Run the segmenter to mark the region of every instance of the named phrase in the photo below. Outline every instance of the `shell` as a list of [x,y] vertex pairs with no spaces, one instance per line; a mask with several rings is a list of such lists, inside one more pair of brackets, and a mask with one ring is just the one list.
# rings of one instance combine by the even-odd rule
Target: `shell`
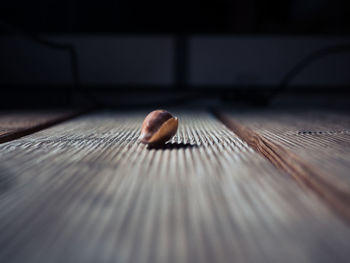
[[162,110],[155,110],[148,114],[142,124],[141,133],[139,138],[141,142],[145,144],[158,145],[163,144],[170,139],[176,134],[178,126],[178,118],[172,116],[168,111]]

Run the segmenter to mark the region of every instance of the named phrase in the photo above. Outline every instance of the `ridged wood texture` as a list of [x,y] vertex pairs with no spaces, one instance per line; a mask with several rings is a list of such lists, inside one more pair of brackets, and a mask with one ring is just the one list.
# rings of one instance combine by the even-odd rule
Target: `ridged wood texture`
[[0,262],[200,262],[348,262],[350,254],[349,246],[350,228],[336,216],[313,194],[303,189],[290,177],[277,169],[211,115],[199,112],[173,112],[179,119],[179,130],[175,138],[163,149],[149,149],[138,141],[140,126],[147,113],[110,113],[106,112],[81,117],[11,142],[0,144]]
[[23,111],[4,111],[0,112],[0,143],[6,142],[32,133],[67,119],[78,114],[78,110],[71,110],[41,111]]
[[267,112],[254,112],[240,113],[234,112],[231,116],[241,124],[245,125],[270,140],[283,146],[287,149],[295,153],[306,161],[323,171],[329,179],[341,189],[350,193],[350,116],[346,113],[326,111],[269,111]]
[[291,175],[300,183],[315,192],[320,196],[341,216],[350,224],[350,117],[346,113],[326,111],[290,111],[236,112],[229,114],[219,114],[227,125],[257,151],[277,166]]

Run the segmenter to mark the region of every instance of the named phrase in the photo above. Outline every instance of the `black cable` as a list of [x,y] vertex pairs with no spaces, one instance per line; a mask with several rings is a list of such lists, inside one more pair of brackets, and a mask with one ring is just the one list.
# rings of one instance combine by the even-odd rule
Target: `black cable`
[[72,104],[72,98],[75,92],[83,95],[95,107],[100,104],[86,91],[81,93],[80,84],[80,79],[78,57],[78,53],[76,48],[73,44],[67,43],[59,43],[42,38],[35,34],[24,31],[19,28],[9,24],[0,21],[0,28],[7,32],[11,34],[17,35],[25,39],[30,40],[39,44],[53,49],[65,51],[69,53],[70,57],[71,73],[72,73],[73,83],[72,87],[70,91],[70,98]]
[[[21,29],[9,24],[0,21],[0,28],[4,29],[7,32],[11,34],[18,35],[23,38],[28,39],[42,45],[53,49],[67,51],[69,52],[71,61],[71,70],[74,84],[71,91],[71,96],[73,95],[74,91],[85,96],[93,105],[94,107],[101,106],[99,102],[97,102],[96,98],[91,95],[88,90],[84,90],[84,92],[81,92],[80,85],[80,79],[78,63],[78,54],[76,49],[73,44],[63,43],[59,43],[55,42],[42,38],[35,34],[27,32]],[[152,104],[166,104],[183,103],[195,98],[191,95],[188,99],[186,95],[185,97],[175,98],[167,100],[157,101],[153,101]],[[137,106],[146,106],[140,104]]]
[[[35,34],[24,31],[19,28],[9,24],[0,21],[0,28],[4,29],[7,32],[35,42],[39,44],[53,49],[67,51],[69,52],[71,61],[71,70],[74,84],[71,91],[71,96],[73,95],[74,91],[85,96],[88,101],[92,103],[94,107],[101,106],[99,102],[85,89],[83,93],[80,88],[80,80],[78,58],[78,54],[76,49],[73,44],[63,43],[59,43],[55,42],[42,38]],[[186,96],[181,98],[175,98],[168,100],[157,101],[153,101],[152,104],[163,104],[183,103],[191,99],[195,99],[192,97],[187,98]],[[142,104],[137,106],[146,106]]]
[[71,65],[71,69],[74,86],[73,90],[78,90],[79,88],[80,82],[80,78],[78,64],[78,55],[75,47],[71,44],[63,43],[59,43],[55,42],[42,38],[37,35],[27,32],[24,31],[12,25],[4,23],[5,22],[0,21],[0,27],[9,33],[12,34],[18,35],[22,37],[30,40],[47,47],[58,50],[68,51],[70,55]]
[[285,74],[277,88],[273,90],[271,94],[270,94],[267,99],[269,103],[270,102],[277,97],[280,93],[286,89],[291,80],[292,80],[301,72],[307,67],[317,60],[326,57],[326,56],[335,54],[339,53],[350,52],[350,44],[340,44],[342,45],[337,45],[329,46],[325,47],[313,52],[305,57],[297,63]]

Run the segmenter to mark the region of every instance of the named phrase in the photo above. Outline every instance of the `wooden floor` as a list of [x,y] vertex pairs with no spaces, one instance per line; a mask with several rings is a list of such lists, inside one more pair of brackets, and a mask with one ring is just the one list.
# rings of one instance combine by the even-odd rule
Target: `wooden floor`
[[350,262],[350,220],[349,216],[350,172],[350,119],[346,114],[311,112],[247,113],[228,111],[213,114],[207,111],[174,111],[179,120],[179,132],[164,148],[150,148],[138,142],[140,126],[147,112],[99,112],[86,114],[20,138],[0,144],[0,262]]

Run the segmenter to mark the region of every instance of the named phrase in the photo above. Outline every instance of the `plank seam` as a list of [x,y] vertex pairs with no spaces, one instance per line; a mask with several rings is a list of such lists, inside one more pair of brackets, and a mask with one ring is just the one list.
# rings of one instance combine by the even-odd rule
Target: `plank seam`
[[50,120],[40,124],[33,126],[29,128],[26,128],[12,132],[11,133],[0,136],[0,144],[14,140],[18,139],[20,138],[34,133],[45,129],[55,125],[74,118],[83,114],[87,113],[89,110],[79,110],[81,111],[74,112],[58,118],[53,120]]

